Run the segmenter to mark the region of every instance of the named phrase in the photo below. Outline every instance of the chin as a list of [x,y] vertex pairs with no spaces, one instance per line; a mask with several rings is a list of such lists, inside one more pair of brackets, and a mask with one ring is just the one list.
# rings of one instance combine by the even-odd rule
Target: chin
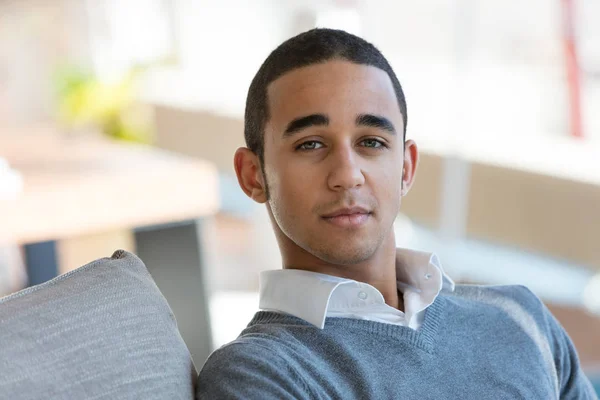
[[321,245],[313,247],[311,253],[322,260],[330,264],[345,265],[351,265],[363,262],[371,257],[375,252],[377,246],[367,245],[364,240],[361,240],[354,244],[348,241],[341,243],[329,243],[321,242]]

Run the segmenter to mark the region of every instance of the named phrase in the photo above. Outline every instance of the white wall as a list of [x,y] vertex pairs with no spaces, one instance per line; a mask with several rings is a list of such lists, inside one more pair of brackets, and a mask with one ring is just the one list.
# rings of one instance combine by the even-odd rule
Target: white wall
[[52,113],[52,95],[51,76],[58,65],[68,59],[86,62],[89,58],[85,10],[81,0],[20,0],[17,1],[0,2],[0,122],[5,121],[30,122],[49,118]]
[[169,74],[166,81],[180,84],[181,93],[166,94],[161,89],[162,95],[172,96],[174,102],[180,102],[184,104],[206,106],[202,108],[231,109],[234,114],[241,115],[248,87],[252,78],[268,54],[282,41],[287,38],[291,17],[282,6],[282,2],[275,0],[238,1],[234,0],[176,0],[177,10],[176,18],[181,68]]
[[[447,140],[448,136],[464,139],[498,136],[517,139],[525,135],[569,135],[569,117],[565,67],[563,56],[561,1],[534,0],[525,2],[494,0],[483,1],[469,0],[435,0],[425,2],[376,0],[361,2],[365,38],[374,42],[391,61],[406,91],[409,110],[409,133],[417,137],[430,136],[436,140]],[[600,108],[600,29],[593,12],[598,7],[593,0],[575,1],[579,9],[576,20],[582,64],[596,71],[596,79],[582,74],[584,123],[587,136],[600,138],[600,119],[591,111]]]

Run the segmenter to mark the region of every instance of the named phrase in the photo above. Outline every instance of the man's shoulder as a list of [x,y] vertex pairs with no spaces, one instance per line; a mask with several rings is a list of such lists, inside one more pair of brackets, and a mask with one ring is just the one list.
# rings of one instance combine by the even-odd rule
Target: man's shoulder
[[508,299],[515,301],[527,306],[534,307],[540,307],[541,301],[526,285],[490,285],[468,284],[456,284],[454,292],[451,293],[453,296],[470,300],[484,302],[494,300],[500,301]]
[[234,340],[220,347],[211,354],[204,366],[204,369],[216,366],[221,366],[234,365],[239,363],[259,365],[263,364],[267,367],[287,364],[286,355],[290,353],[289,350],[291,340],[289,332],[285,329],[280,327],[267,325],[254,325],[247,328]]
[[448,312],[452,314],[461,315],[461,318],[451,318],[449,323],[454,323],[474,329],[496,334],[501,333],[512,340],[522,339],[529,343],[532,339],[539,351],[543,350],[547,354],[556,352],[557,337],[561,335],[561,328],[540,298],[524,285],[480,285],[462,284],[455,287],[455,291],[449,294],[446,298],[453,306]]
[[481,312],[494,312],[501,311],[512,316],[519,315],[523,316],[528,315],[534,318],[540,323],[546,319],[548,311],[541,299],[530,290],[527,286],[521,285],[487,285],[465,284],[457,284],[455,288],[454,292],[448,294],[448,299],[454,302],[461,307],[468,307]]
[[197,385],[197,395],[201,398],[249,398],[280,399],[311,398],[310,390],[302,378],[296,371],[293,361],[288,359],[287,352],[282,350],[286,345],[276,337],[266,334],[242,334],[240,337],[214,351],[204,365],[199,374]]
[[209,358],[209,360],[216,358],[220,360],[231,358],[242,358],[251,359],[257,357],[262,359],[269,358],[278,358],[280,353],[279,349],[283,344],[277,337],[267,334],[246,334],[242,333],[238,338],[222,346],[213,352]]

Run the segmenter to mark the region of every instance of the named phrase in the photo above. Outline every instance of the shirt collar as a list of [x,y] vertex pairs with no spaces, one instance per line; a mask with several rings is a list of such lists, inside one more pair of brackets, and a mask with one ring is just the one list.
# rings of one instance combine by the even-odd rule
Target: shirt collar
[[[305,320],[323,329],[332,293],[341,285],[358,283],[353,280],[308,271],[284,269],[280,270],[263,271],[260,275],[260,298],[259,305],[260,309],[284,312]],[[445,274],[438,258],[435,254],[406,249],[397,249],[396,258],[396,269],[398,289],[404,293],[410,291],[421,293],[420,302],[411,303],[412,310],[406,310],[407,313],[416,313],[431,303],[441,290],[454,291],[455,284],[450,277]]]

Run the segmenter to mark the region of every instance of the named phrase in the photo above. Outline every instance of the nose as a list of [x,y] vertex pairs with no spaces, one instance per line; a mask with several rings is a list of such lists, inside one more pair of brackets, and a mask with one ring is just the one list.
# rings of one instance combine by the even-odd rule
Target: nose
[[336,149],[330,155],[330,162],[331,168],[328,177],[328,184],[331,189],[337,191],[349,190],[364,185],[365,179],[360,164],[360,158],[355,154],[350,146],[344,146]]

